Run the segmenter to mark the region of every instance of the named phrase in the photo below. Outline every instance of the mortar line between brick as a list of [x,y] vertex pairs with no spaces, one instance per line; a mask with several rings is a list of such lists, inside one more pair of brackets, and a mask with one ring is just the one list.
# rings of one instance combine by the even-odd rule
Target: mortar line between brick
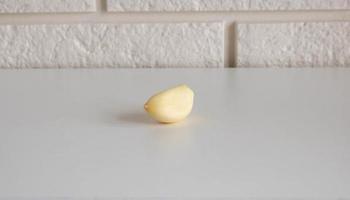
[[229,33],[230,35],[229,28],[229,22],[225,21],[224,24],[224,42],[223,46],[224,50],[224,67],[226,68],[230,67],[230,59],[229,44],[228,46],[229,42]]
[[99,4],[98,8],[100,9],[98,9],[98,13],[103,14],[107,12],[107,0],[97,0],[98,6]]
[[[95,0],[96,2],[95,1],[96,5],[96,14],[102,14],[106,12],[107,10],[107,5],[105,0]],[[93,14],[95,14],[94,12]]]
[[96,8],[96,13],[102,13],[102,7],[101,0],[95,0]]
[[237,23],[233,22],[231,26],[231,58],[230,62],[232,66],[232,67],[236,68],[238,65],[238,43],[239,39],[238,34],[238,30]]
[[77,23],[104,23],[102,22],[111,23],[142,23],[183,22],[200,21],[204,22],[217,21],[230,21],[254,23],[286,22],[304,22],[313,21],[317,22],[332,21],[350,21],[350,11],[339,11],[335,12],[333,11],[289,12],[202,12],[158,13],[108,13],[107,10],[106,0],[96,0],[98,12],[88,13],[59,13],[53,14],[49,13],[33,14],[0,14],[0,24],[34,24]]
[[227,22],[225,27],[226,31],[225,42],[225,52],[226,60],[225,58],[226,63],[226,67],[228,67],[233,68],[237,66],[236,62],[237,58],[237,44],[238,40],[236,32],[236,25],[234,21],[229,21],[231,22]]
[[224,53],[225,67],[232,68],[236,67],[237,53],[237,46],[238,38],[236,32],[236,25],[234,21],[228,21],[224,23],[225,28],[224,45]]

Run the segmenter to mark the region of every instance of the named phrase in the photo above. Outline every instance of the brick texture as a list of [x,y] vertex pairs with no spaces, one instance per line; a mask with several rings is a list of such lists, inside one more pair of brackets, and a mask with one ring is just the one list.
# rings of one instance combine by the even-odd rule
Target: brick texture
[[223,23],[175,23],[173,24],[125,24],[121,25],[105,24],[39,25],[10,25],[0,26],[0,68],[51,68],[84,67],[223,67]]
[[25,13],[42,12],[46,13],[51,12],[86,12],[86,11],[90,12],[96,10],[96,0],[0,0],[0,13]]
[[111,11],[125,12],[130,11],[140,11],[144,12],[151,11],[217,11],[224,10],[222,11],[235,10],[291,10],[330,9],[350,9],[350,0],[190,0],[192,1],[186,0],[108,0],[108,10]]
[[305,23],[288,23],[266,24],[238,24],[238,67],[339,67],[350,67],[350,22],[338,22],[316,23],[309,22]]

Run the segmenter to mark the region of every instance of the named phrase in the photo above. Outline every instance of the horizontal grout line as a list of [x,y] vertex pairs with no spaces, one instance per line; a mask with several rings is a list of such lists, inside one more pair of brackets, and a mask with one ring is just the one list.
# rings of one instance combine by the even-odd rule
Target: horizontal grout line
[[259,23],[260,22],[286,22],[325,21],[350,21],[350,11],[339,10],[337,11],[286,11],[288,12],[280,11],[261,11],[257,12],[249,11],[227,12],[180,12],[158,13],[154,12],[150,13],[111,13],[105,12],[102,7],[99,12],[93,13],[60,13],[20,14],[0,14],[0,24],[58,24],[65,23],[69,24],[74,23],[149,23],[176,22],[204,22],[219,21]]
[[221,11],[125,11],[121,12],[113,11],[107,11],[106,7],[107,5],[103,3],[98,3],[96,6],[96,11],[85,11],[77,12],[79,11],[65,12],[53,12],[55,11],[49,12],[19,12],[1,13],[0,11],[0,16],[3,15],[34,15],[57,14],[85,14],[98,13],[98,11],[104,11],[102,12],[106,14],[121,15],[151,15],[155,14],[159,15],[178,14],[194,14],[198,15],[205,14],[223,14],[246,13],[254,14],[263,13],[324,13],[328,12],[329,13],[350,12],[350,10],[344,9],[321,10],[251,10]]

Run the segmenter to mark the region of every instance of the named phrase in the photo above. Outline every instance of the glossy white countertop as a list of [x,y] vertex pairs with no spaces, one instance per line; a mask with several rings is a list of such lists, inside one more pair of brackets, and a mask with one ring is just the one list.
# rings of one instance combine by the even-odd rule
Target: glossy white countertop
[[[142,198],[152,197],[181,199],[188,198],[269,199],[350,199],[350,69],[233,69],[221,70],[197,69],[185,70],[156,69],[150,70],[75,69],[71,70],[0,70],[0,199],[11,197],[38,199],[62,197],[81,199],[87,198],[110,198],[121,199],[125,197]],[[142,108],[144,103],[154,92],[185,82],[195,91],[195,108],[187,121],[171,125],[158,124],[149,118]]]

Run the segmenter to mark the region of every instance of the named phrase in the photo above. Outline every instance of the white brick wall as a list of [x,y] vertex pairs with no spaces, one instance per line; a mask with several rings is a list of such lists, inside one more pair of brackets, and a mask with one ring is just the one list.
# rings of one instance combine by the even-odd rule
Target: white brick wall
[[189,0],[120,0],[108,0],[108,10],[113,11],[185,11],[223,11],[246,10],[295,10],[326,9],[350,9],[350,0]]
[[350,66],[350,23],[346,22],[335,22],[321,23],[308,22],[304,23],[291,23],[257,24],[239,24],[238,27],[238,66],[243,67],[329,67],[339,66],[343,67]]
[[80,67],[219,67],[350,67],[350,0],[194,0],[190,1],[186,0],[0,0],[0,68],[55,68]]
[[43,13],[50,12],[80,12],[95,11],[96,7],[96,0],[0,0],[0,13],[26,13],[45,12]]
[[0,27],[0,61],[2,67],[11,68],[49,68],[54,67],[58,68],[73,67],[177,67],[223,67],[223,30],[222,23],[190,23],[172,24],[122,24],[118,25],[108,24],[85,24],[63,25],[10,25]]

